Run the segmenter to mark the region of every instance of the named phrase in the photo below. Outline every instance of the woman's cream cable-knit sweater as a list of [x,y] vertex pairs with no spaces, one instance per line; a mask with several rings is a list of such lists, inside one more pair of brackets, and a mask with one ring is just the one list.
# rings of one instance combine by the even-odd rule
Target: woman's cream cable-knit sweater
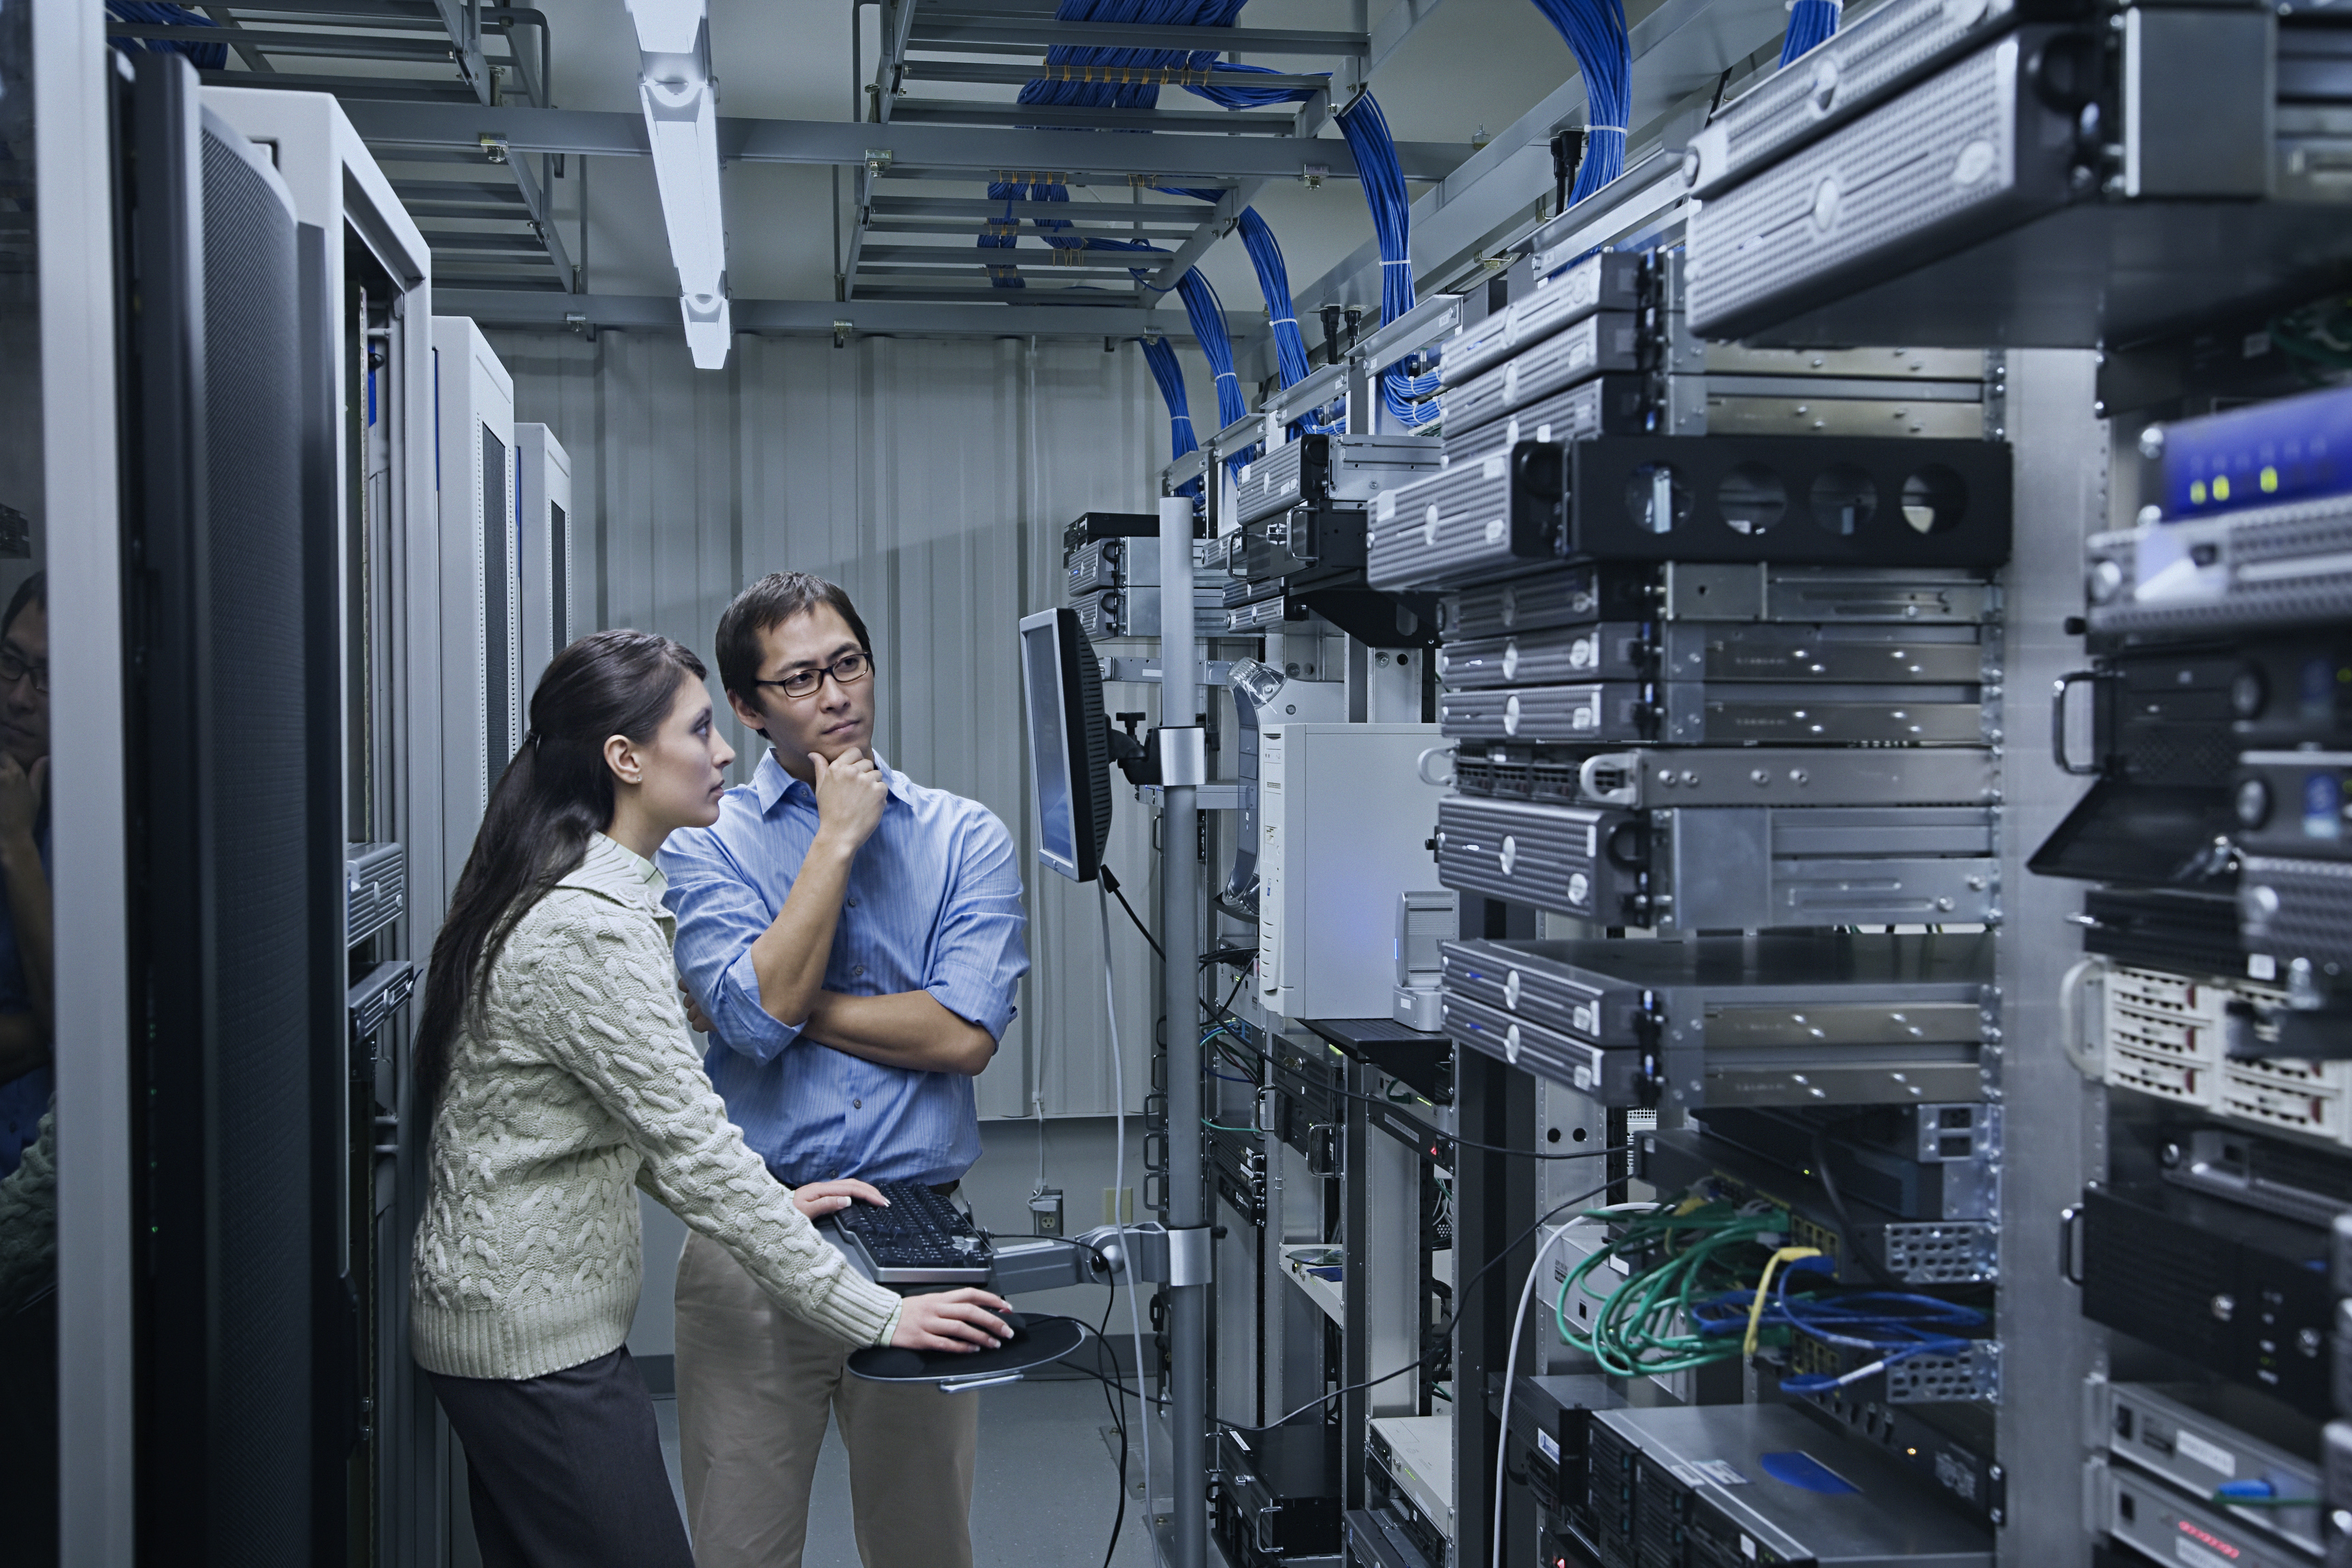
[[660,871],[610,838],[596,835],[583,863],[522,917],[492,967],[478,1022],[458,1032],[430,1135],[428,1198],[415,1240],[411,1285],[413,1354],[426,1370],[446,1375],[518,1381],[562,1370],[609,1353],[625,1341],[642,1278],[638,1185],[726,1248],[782,1308],[853,1344],[887,1344],[898,1319],[899,1298],[850,1270],[746,1145],[705,1074],[677,997]]

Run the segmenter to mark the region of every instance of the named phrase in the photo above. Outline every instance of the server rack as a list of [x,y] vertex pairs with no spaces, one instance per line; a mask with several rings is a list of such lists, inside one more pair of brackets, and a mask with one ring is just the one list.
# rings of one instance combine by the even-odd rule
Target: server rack
[[440,858],[439,734],[416,725],[417,691],[431,692],[437,679],[438,638],[417,636],[414,617],[437,606],[415,604],[415,556],[436,542],[428,247],[338,105],[324,95],[207,87],[204,103],[271,152],[305,226],[318,230],[323,299],[304,301],[325,349],[306,397],[322,411],[319,493],[310,501],[312,526],[332,520],[331,593],[340,609],[311,666],[341,672],[340,683],[318,685],[342,741],[331,788],[339,798],[341,956],[335,979],[345,994],[335,1032],[336,1090],[320,1116],[331,1136],[318,1189],[334,1211],[319,1236],[333,1260],[328,1312],[340,1327],[317,1360],[321,1404],[333,1407],[343,1486],[321,1486],[319,1506],[341,1521],[341,1561],[398,1563],[437,1550],[445,1441],[436,1406],[407,1353],[406,1261],[423,1190],[423,1135],[406,1072],[412,995],[455,869]]
[[132,1059],[140,1186],[135,1195],[141,1542],[152,1560],[300,1563],[341,1546],[339,1492],[345,1452],[316,1372],[335,1328],[313,1193],[332,1145],[320,1111],[336,1097],[332,1060],[317,1047],[341,1034],[334,664],[336,539],[305,516],[330,487],[324,251],[263,149],[200,105],[194,72],[176,56],[140,59],[128,97],[123,281],[141,300],[123,362],[129,414],[125,547],[142,569],[129,585],[132,981],[147,1026]]
[[549,426],[526,422],[515,425],[520,635],[522,652],[517,689],[526,714],[530,697],[549,660],[578,634],[573,616],[573,508],[571,458]]
[[[1822,1443],[1885,1449],[1923,1510],[1957,1510],[1954,1538],[1987,1558],[2063,1561],[2082,1539],[2061,1447],[1999,1396],[2011,1376],[2079,1377],[2090,1336],[2065,1315],[2054,1265],[2006,1244],[2076,1183],[2079,1089],[2010,1044],[2046,1013],[2059,976],[2051,944],[2012,941],[2021,911],[2057,920],[2022,869],[2031,833],[2056,819],[2070,784],[2011,739],[2065,658],[2049,632],[2066,614],[2072,551],[2104,470],[2083,357],[1865,349],[1795,354],[1703,342],[1687,331],[1675,256],[1630,265],[1644,291],[1607,364],[1541,337],[1578,326],[1572,308],[1464,372],[1481,395],[1446,405],[1447,468],[1371,503],[1368,542],[1372,585],[1398,595],[1439,588],[1433,711],[1454,746],[1453,795],[1431,826],[1437,880],[1465,889],[1461,950],[1554,956],[1543,935],[1635,953],[1654,944],[1604,942],[1644,923],[1704,935],[1725,927],[1903,928],[1866,941],[1937,962],[1943,992],[1871,997],[1866,975],[1798,982],[1775,1025],[1768,998],[1624,979],[1656,1002],[1606,1042],[1539,1012],[1547,994],[1522,963],[1520,995],[1446,985],[1452,1053],[1444,1103],[1349,1045],[1318,1079],[1291,1039],[1297,1022],[1241,1005],[1265,1057],[1257,1099],[1212,1088],[1216,1121],[1268,1126],[1260,1289],[1336,1322],[1319,1344],[1266,1333],[1259,1420],[1337,1387],[1349,1563],[1483,1562],[1501,1439],[1493,1416],[1514,1338],[1509,1310],[1542,1212],[1580,1196],[1642,1194],[1647,1179],[1725,1185],[1730,1144],[1704,1136],[1713,1165],[1631,1164],[1647,1128],[1727,1101],[1770,1117],[1828,1100],[1846,1118],[1918,1100],[2011,1135],[1976,1148],[1986,1189],[1966,1216],[1885,1221],[1922,1288],[1996,1301],[1981,1349],[1811,1402]],[[1399,1267],[1372,1268],[1375,1163],[1348,1135],[1357,1115],[1371,1137],[1450,1162],[1449,1276],[1509,1281],[1498,1294],[1429,1292],[1462,1313],[1424,1364],[1425,1396],[1452,1396],[1454,1476],[1447,1495],[1413,1496],[1428,1458],[1354,1381],[1396,1370],[1379,1357],[1344,1281],[1403,1300]],[[1582,1561],[1507,1485],[1503,1560]],[[1884,1014],[1840,1046],[1808,1007],[1849,985]],[[1738,1377],[1675,1383],[1676,1397],[1741,1398]],[[1797,981],[1767,935],[1749,979]],[[1783,1199],[1811,1178],[1769,1166],[1748,1176]],[[1593,1139],[1590,1167],[1527,1163]],[[1515,410],[1508,365],[1521,357],[1538,387]],[[1670,879],[1694,900],[1662,921],[1654,899]],[[1276,1216],[1305,1209],[1315,1233],[1284,1239]],[[1830,853],[1860,831],[1884,856]],[[1207,484],[1213,527],[1238,499]],[[1844,440],[1893,424],[1910,442]],[[1196,467],[1213,480],[1223,447]]]
[[445,766],[445,852],[461,867],[491,787],[510,759],[526,728],[523,721],[520,553],[516,494],[517,443],[512,380],[477,325],[467,318],[432,318],[436,443],[436,469],[441,538],[443,752]]

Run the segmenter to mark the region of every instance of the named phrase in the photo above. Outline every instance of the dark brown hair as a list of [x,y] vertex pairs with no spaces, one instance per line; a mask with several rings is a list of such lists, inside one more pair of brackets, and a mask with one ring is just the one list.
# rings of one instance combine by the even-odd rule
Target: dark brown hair
[[716,652],[721,681],[726,689],[756,710],[760,705],[758,682],[762,657],[761,637],[773,627],[819,607],[829,607],[838,613],[870,659],[874,652],[867,628],[845,592],[836,584],[804,572],[770,574],[743,589],[723,611],[716,631]]
[[0,636],[4,636],[28,605],[36,605],[47,613],[46,572],[37,572],[22,583],[8,602],[5,612],[0,612]]
[[416,1080],[428,1106],[436,1100],[447,1072],[451,1045],[469,1013],[475,1010],[502,945],[529,909],[583,862],[592,836],[608,827],[615,806],[614,777],[604,756],[604,741],[617,733],[641,742],[650,741],[674,708],[682,675],[706,678],[706,668],[694,653],[667,637],[633,630],[606,630],[580,638],[559,652],[547,668],[530,701],[530,731],[492,790],[483,820],[433,949],[415,1048]]

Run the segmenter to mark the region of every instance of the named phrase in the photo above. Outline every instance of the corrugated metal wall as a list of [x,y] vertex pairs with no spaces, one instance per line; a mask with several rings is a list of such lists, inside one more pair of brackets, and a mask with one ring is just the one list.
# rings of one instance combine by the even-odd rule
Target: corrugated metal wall
[[[740,338],[725,373],[696,373],[675,336],[604,331],[593,342],[558,332],[490,334],[515,382],[517,418],[549,424],[572,457],[578,524],[574,624],[657,630],[709,657],[718,615],[741,584],[772,569],[811,570],[842,584],[856,602],[876,640],[879,689],[877,749],[919,781],[982,800],[1013,827],[1024,846],[1034,966],[1020,1015],[979,1087],[982,1117],[1029,1115],[1034,1085],[1048,1115],[1108,1114],[1114,1104],[1096,895],[1038,868],[1020,719],[1015,620],[1059,600],[1061,527],[1085,510],[1150,510],[1151,476],[1167,458],[1168,421],[1137,349],[1089,342],[860,340],[841,350],[825,341]],[[1115,909],[1113,943],[1129,1110],[1141,1107],[1152,1014],[1149,950]],[[1133,880],[1129,897],[1150,917],[1150,822],[1122,783],[1108,860]],[[758,737],[731,731],[747,777]],[[1149,706],[1131,687],[1113,689],[1113,706]]]

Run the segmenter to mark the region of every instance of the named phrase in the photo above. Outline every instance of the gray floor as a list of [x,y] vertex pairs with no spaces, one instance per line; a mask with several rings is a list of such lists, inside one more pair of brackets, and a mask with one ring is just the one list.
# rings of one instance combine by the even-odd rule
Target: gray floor
[[[1101,1385],[1092,1381],[1030,1381],[971,1395],[982,1400],[980,1446],[971,1518],[976,1568],[1100,1568],[1117,1502],[1115,1457],[1103,1439],[1108,1418]],[[835,1436],[829,1433],[815,1482],[803,1568],[856,1568],[845,1457]],[[1151,1568],[1153,1555],[1132,1498],[1111,1568]],[[677,1487],[677,1430],[674,1398],[657,1398],[655,1405],[674,1489]],[[1133,1473],[1140,1477],[1139,1453],[1130,1453]]]

